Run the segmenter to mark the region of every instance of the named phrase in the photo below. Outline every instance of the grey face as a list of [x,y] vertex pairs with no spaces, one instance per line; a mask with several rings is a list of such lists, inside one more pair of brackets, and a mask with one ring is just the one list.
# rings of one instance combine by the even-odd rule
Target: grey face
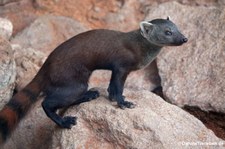
[[142,33],[143,36],[150,42],[156,45],[161,46],[178,46],[188,41],[188,39],[183,35],[182,35],[178,29],[175,24],[168,19],[158,19],[148,22],[141,22],[140,25]]

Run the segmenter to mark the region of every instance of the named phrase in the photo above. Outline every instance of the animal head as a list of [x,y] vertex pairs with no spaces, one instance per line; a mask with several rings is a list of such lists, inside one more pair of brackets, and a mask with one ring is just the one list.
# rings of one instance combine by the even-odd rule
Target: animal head
[[181,34],[176,25],[171,21],[169,17],[166,18],[168,19],[157,19],[150,21],[144,21],[140,23],[141,32],[142,36],[148,40],[149,42],[158,46],[177,46],[182,45],[182,44],[187,42],[189,40],[182,34]]

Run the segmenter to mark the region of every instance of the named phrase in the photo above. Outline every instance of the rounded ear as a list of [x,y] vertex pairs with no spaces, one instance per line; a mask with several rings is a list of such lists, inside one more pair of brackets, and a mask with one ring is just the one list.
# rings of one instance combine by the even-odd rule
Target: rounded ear
[[171,20],[171,17],[169,16],[167,16],[167,20]]
[[145,21],[141,21],[143,22],[140,22],[140,27],[142,36],[146,38],[149,32],[151,32],[153,29],[153,24],[149,22]]

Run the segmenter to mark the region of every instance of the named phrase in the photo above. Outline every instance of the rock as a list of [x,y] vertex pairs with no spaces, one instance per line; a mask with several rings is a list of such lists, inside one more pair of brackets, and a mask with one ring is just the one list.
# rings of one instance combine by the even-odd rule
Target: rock
[[0,5],[4,5],[9,3],[21,1],[22,0],[0,0]]
[[[106,23],[107,28],[113,29],[115,30],[128,31],[136,29],[139,27],[139,23],[142,19],[143,18],[143,14],[140,10],[141,5],[142,5],[140,1],[127,0],[125,1],[117,1],[119,8],[118,6],[118,10],[109,12],[104,16],[103,21],[107,22]],[[131,16],[132,14],[132,18],[127,16]]]
[[215,7],[193,7],[181,5],[175,2],[170,2],[159,5],[159,7],[151,7],[145,20],[151,20],[155,18],[164,18],[168,15],[171,16],[173,22],[174,22],[178,25],[180,29],[189,39],[188,43],[180,47],[165,48],[157,59],[157,63],[160,76],[162,80],[163,93],[167,100],[181,107],[185,105],[193,106],[197,106],[206,111],[216,111],[225,113],[225,71],[225,31],[225,11],[224,7],[219,8]]
[[0,36],[8,40],[11,36],[13,31],[13,26],[11,22],[7,19],[3,18],[0,18]]
[[0,4],[1,8],[0,11],[0,15],[1,17],[9,19],[12,22],[13,26],[13,36],[15,36],[18,32],[22,30],[29,25],[37,18],[39,14],[37,12],[34,8],[33,3],[37,0],[2,0],[4,1],[3,3],[5,4]]
[[40,51],[35,50],[31,48],[23,48],[19,45],[13,44],[12,47],[13,48],[16,65],[17,76],[16,77],[16,90],[20,90],[32,80],[44,62],[46,58],[45,54],[44,54]]
[[14,88],[16,75],[16,71],[15,62],[13,56],[13,52],[10,43],[4,39],[5,38],[0,37],[0,109],[3,107],[10,98],[12,96]]
[[[146,90],[151,91],[157,87],[160,86],[160,79],[158,73],[158,72],[155,61],[153,61],[150,65],[143,69],[136,71],[130,73],[125,83],[125,87],[130,89],[137,90]],[[94,71],[89,81],[89,86],[90,88],[95,87],[102,87],[107,88],[109,84],[111,76],[111,71],[101,70],[96,70],[98,71]]]
[[61,43],[75,35],[82,32],[86,31],[87,29],[86,27],[77,21],[69,18],[61,16],[46,15],[41,17],[40,17],[33,22],[30,26],[26,28],[21,32],[16,35],[15,38],[12,39],[12,43],[21,45],[24,48],[31,48],[39,50],[47,54],[48,54],[53,50]]
[[[46,115],[42,108],[41,104],[41,100],[35,104],[28,113],[28,114],[19,124],[15,131],[7,142],[4,146],[3,149],[16,149],[20,148],[27,149],[45,149],[49,145],[53,130],[55,125]],[[23,48],[19,45],[13,44],[12,47],[13,48],[16,65],[17,66],[15,70],[17,71],[16,81],[16,85],[15,89],[20,90],[33,79],[40,67],[43,63],[46,58],[44,54],[40,51],[35,50],[31,48]]]
[[21,121],[16,129],[12,134],[12,135],[7,141],[3,148],[4,149],[47,149],[48,147],[51,143],[51,139],[53,132],[55,128],[55,123],[52,122],[46,115],[41,106],[41,100],[35,104],[28,113],[26,117]]
[[54,133],[51,146],[49,149],[64,148],[79,149],[77,148],[105,149],[103,148],[112,149],[116,148],[119,149],[141,149],[158,148],[163,149],[174,148],[178,149],[189,148],[194,148],[190,145],[184,145],[193,142],[202,143],[212,143],[210,142],[218,143],[216,147],[225,148],[222,146],[224,142],[216,137],[213,132],[205,127],[198,119],[179,108],[166,102],[158,96],[153,94],[148,91],[135,91],[125,90],[125,95],[129,101],[133,102],[138,105],[133,109],[127,109],[123,110],[118,108],[116,104],[105,99],[106,91],[101,91],[102,96],[99,98],[90,102],[69,108],[65,115],[76,115],[78,118],[77,125],[70,130],[64,129],[57,129]]

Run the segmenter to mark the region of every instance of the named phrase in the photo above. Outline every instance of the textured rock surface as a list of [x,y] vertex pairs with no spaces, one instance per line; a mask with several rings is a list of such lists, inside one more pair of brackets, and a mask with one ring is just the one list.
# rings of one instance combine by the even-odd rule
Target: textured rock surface
[[22,0],[0,0],[0,5],[4,5],[9,3],[21,1]]
[[[137,26],[136,22],[138,22],[142,17],[143,19],[143,15],[139,8],[140,8],[140,3],[139,1],[127,0],[126,1],[122,0],[110,0],[106,1],[102,0],[103,1],[95,0],[88,0],[76,1],[72,0],[62,1],[54,1],[38,0],[37,3],[38,6],[47,9],[51,10],[52,13],[71,17],[84,23],[92,28],[108,28],[119,29],[124,31],[126,30],[127,31],[131,29],[138,27]],[[132,17],[126,17],[130,15],[132,15]],[[126,24],[129,22],[129,25]],[[63,7],[60,6],[65,6]]]
[[25,28],[26,27],[30,24],[38,17],[37,14],[34,9],[31,2],[32,1],[34,2],[35,0],[4,0],[2,1],[6,1],[10,2],[0,6],[0,15],[1,17],[9,19],[12,22],[13,26],[13,35],[14,35]]
[[156,8],[153,7],[148,10],[150,10],[146,19],[152,19],[168,15],[172,17],[172,21],[179,25],[181,31],[189,38],[189,42],[181,47],[175,47],[164,49],[160,56],[157,59],[159,71],[162,81],[163,91],[166,98],[173,103],[182,106],[186,105],[197,106],[204,110],[209,111],[209,110],[221,112],[225,112],[225,55],[225,8],[208,7],[189,7],[181,5],[175,2],[171,2],[163,4]]
[[[102,97],[90,102],[82,104],[77,107],[71,107],[64,115],[76,115],[78,118],[78,124],[70,130],[65,130],[59,129],[54,132],[51,149],[60,148],[67,149],[65,148],[78,149],[80,148],[85,149],[89,148],[94,149],[115,149],[113,148],[122,149],[128,148],[131,149],[141,149],[158,148],[162,149],[175,148],[184,148],[183,143],[186,142],[216,142],[222,144],[222,140],[217,138],[212,131],[207,129],[199,120],[175,106],[167,103],[157,96],[147,91],[133,91],[125,90],[125,93],[127,100],[132,101],[138,105],[133,109],[127,109],[123,110],[118,108],[115,104]],[[106,96],[106,91],[102,92],[103,96]],[[193,148],[193,146],[184,146],[187,148]],[[223,146],[213,146],[218,148]],[[205,146],[201,147],[205,149]]]
[[32,107],[30,112],[28,112],[28,114],[21,122],[10,138],[6,143],[3,148],[4,149],[47,149],[50,143],[51,143],[51,139],[53,132],[55,128],[55,124],[47,117],[43,110],[41,106],[41,102],[40,100],[37,104]]
[[16,89],[19,90],[20,90],[31,81],[36,74],[39,69],[42,65],[44,61],[46,58],[44,54],[40,51],[35,50],[31,48],[23,48],[19,45],[15,45],[15,44],[11,46],[13,48],[16,65],[17,76],[16,77]]
[[15,83],[14,84],[16,76],[16,71],[15,62],[13,58],[13,52],[10,43],[1,37],[0,38],[0,110],[4,104],[9,100],[12,95]]
[[11,22],[7,19],[3,18],[0,18],[0,36],[8,40],[11,36],[13,31],[13,26]]
[[[143,15],[142,11],[139,10],[143,4],[144,2],[129,0],[125,0],[127,1],[117,1],[117,6],[119,6],[117,10],[115,11],[109,12],[104,16],[103,21],[105,21],[107,29],[108,28],[110,28],[115,30],[128,31],[138,28],[138,22],[143,19]],[[132,17],[127,17],[130,15],[132,15]],[[128,24],[130,25],[125,25]]]
[[47,54],[48,54],[53,50],[61,43],[73,36],[74,36],[79,33],[83,32],[87,30],[82,24],[77,21],[74,20],[67,17],[59,16],[46,15],[41,17],[37,19],[28,27],[15,36],[16,37],[12,39],[12,43],[21,45],[24,48],[31,48],[42,51]]

